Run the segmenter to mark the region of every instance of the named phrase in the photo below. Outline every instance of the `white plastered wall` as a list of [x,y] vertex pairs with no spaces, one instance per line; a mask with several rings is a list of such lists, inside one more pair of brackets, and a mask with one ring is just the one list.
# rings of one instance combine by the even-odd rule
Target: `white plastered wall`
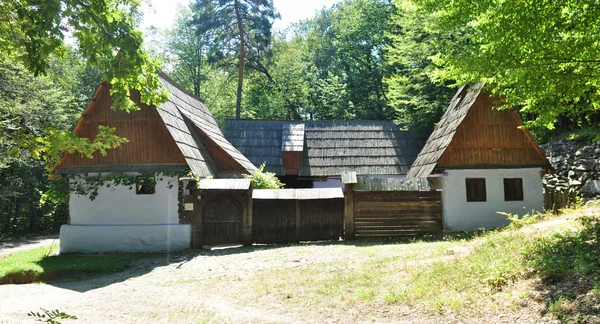
[[[476,230],[481,228],[492,229],[508,225],[509,220],[503,215],[497,213],[504,212],[521,215],[536,211],[543,212],[543,195],[541,177],[541,168],[527,168],[525,169],[480,169],[458,170],[447,170],[442,177],[443,185],[443,198],[445,225],[446,231],[463,231]],[[466,191],[466,178],[485,178],[487,202],[467,202]],[[523,178],[523,201],[505,201],[504,192],[504,178]]]
[[61,226],[60,238],[61,242],[60,247],[61,253],[70,252],[103,252],[107,251],[130,252],[151,252],[183,250],[191,246],[191,225],[179,225],[178,208],[178,179],[171,177],[162,177],[162,180],[157,179],[154,195],[137,195],[134,187],[130,189],[126,186],[115,186],[99,188],[97,197],[92,201],[89,197],[72,194],[69,203],[71,224]]

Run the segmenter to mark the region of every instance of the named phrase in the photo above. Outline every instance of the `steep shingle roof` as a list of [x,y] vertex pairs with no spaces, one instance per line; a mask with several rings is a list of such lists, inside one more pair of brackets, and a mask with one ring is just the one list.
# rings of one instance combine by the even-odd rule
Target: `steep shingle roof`
[[300,176],[340,176],[343,171],[354,171],[359,175],[402,175],[407,173],[423,144],[425,137],[420,134],[400,130],[400,126],[384,121],[273,121],[248,120],[227,120],[224,131],[227,139],[256,165],[266,163],[265,170],[283,176],[283,139],[290,126],[304,124],[304,143]]
[[457,129],[464,119],[484,86],[484,83],[478,83],[468,88],[464,85],[459,89],[451,101],[449,106],[432,133],[416,159],[407,175],[409,177],[427,177],[431,174],[440,158],[452,140]]
[[516,167],[536,167],[549,168],[548,161],[528,130],[522,127],[523,121],[514,108],[494,109],[495,98],[482,91],[484,83],[476,83],[468,88],[464,86],[460,88],[452,100],[449,107],[432,133],[408,173],[408,178],[427,177],[434,172],[449,169],[457,169],[488,168],[492,169]]
[[209,111],[201,100],[186,91],[165,75],[161,73],[161,80],[162,84],[171,94],[168,101],[161,106],[158,111],[163,120],[185,158],[192,172],[197,176],[201,177],[214,176],[215,172],[208,158],[202,154],[207,151],[198,140],[194,138],[193,134],[194,130],[187,126],[186,121],[191,123],[213,141],[248,172],[257,169],[254,165],[225,139],[218,125]]

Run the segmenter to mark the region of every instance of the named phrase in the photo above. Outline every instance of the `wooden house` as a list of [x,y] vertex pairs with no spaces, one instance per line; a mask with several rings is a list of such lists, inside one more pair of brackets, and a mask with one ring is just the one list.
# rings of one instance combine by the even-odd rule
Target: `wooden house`
[[482,91],[484,84],[479,83],[468,88],[464,86],[460,88],[452,100],[449,107],[432,133],[408,173],[408,177],[426,177],[436,180],[443,191],[443,204],[445,231],[471,230],[500,227],[508,224],[508,218],[498,212],[503,212],[521,215],[530,212],[543,210],[542,174],[550,167],[548,160],[527,129],[518,127],[524,124],[515,109],[493,110],[494,99]]
[[62,227],[60,232],[61,252],[134,251],[150,251],[181,250],[191,246],[192,226],[182,215],[185,184],[175,173],[189,171],[199,178],[218,178],[247,173],[257,168],[226,140],[214,119],[202,101],[182,88],[165,75],[161,75],[161,83],[170,93],[169,99],[158,108],[141,104],[138,93],[132,93],[132,98],[142,109],[129,113],[111,109],[112,99],[109,93],[110,84],[102,82],[73,132],[81,137],[94,138],[97,134],[99,125],[115,127],[117,136],[128,138],[129,142],[116,149],[109,150],[106,156],[95,154],[93,160],[76,154],[65,154],[54,170],[56,174],[79,175],[83,177],[102,177],[112,173],[123,173],[131,175],[151,173],[158,174],[155,186],[140,183],[135,186],[121,186],[101,187],[96,198],[92,200],[87,196],[72,194],[69,201],[70,222]]
[[343,187],[339,177],[345,171],[353,171],[357,173],[360,182],[366,179],[399,179],[404,178],[425,142],[426,136],[401,130],[401,127],[391,122],[379,121],[275,121],[253,120],[227,120],[224,129],[225,137],[256,166],[265,165],[265,171],[275,173],[290,188],[320,188]]

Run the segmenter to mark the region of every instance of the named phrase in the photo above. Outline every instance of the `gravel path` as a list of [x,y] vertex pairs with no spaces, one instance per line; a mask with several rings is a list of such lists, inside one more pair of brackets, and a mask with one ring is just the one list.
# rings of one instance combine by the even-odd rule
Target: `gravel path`
[[[550,323],[555,321],[541,315],[545,300],[541,297],[528,299],[527,303],[509,311],[503,307],[488,310],[474,318],[456,316],[452,314],[426,314],[413,307],[372,301],[349,304],[324,304],[318,295],[312,301],[284,299],[273,291],[285,289],[277,286],[285,283],[259,281],[262,274],[269,276],[276,270],[297,268],[300,273],[316,268],[325,271],[341,271],[377,261],[381,258],[400,258],[405,265],[424,264],[441,257],[450,258],[468,254],[473,242],[462,243],[441,241],[421,244],[400,244],[390,241],[358,241],[349,243],[336,242],[311,244],[245,247],[207,251],[191,251],[167,255],[153,256],[138,262],[127,271],[105,276],[37,284],[15,285],[0,285],[0,323],[35,323],[26,313],[41,309],[56,310],[77,316],[79,320],[60,320],[62,324],[75,323],[288,323],[429,323],[435,322],[456,323]],[[53,240],[47,239],[25,243],[11,248],[0,245],[0,251],[31,248]],[[572,219],[562,218],[549,221],[556,227],[556,222],[572,223]],[[528,291],[533,284],[525,281],[519,291]],[[296,283],[293,289],[303,289],[301,284]],[[394,272],[401,273],[403,267],[399,266]],[[546,226],[542,223],[535,226]]]
[[22,251],[34,249],[43,246],[54,244],[58,244],[59,235],[49,235],[35,238],[2,242],[0,242],[0,258],[1,258],[10,254]]

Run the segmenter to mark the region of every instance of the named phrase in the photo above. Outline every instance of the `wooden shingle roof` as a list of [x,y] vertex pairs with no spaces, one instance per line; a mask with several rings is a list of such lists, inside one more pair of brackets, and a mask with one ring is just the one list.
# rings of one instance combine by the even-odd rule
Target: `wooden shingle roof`
[[271,121],[249,120],[227,120],[224,131],[227,139],[256,165],[266,164],[265,170],[283,176],[283,141],[291,125],[304,125],[304,138],[301,169],[298,176],[339,176],[345,171],[354,171],[359,175],[401,175],[406,174],[425,141],[425,136],[412,132],[402,131],[399,126],[391,122],[381,121]]
[[193,173],[197,176],[203,177],[216,175],[211,170],[206,158],[202,156],[202,149],[201,144],[196,141],[191,134],[194,130],[187,126],[185,121],[188,121],[223,150],[244,169],[249,172],[256,170],[256,167],[229,142],[225,138],[214,118],[205,105],[200,99],[190,94],[165,75],[161,74],[161,81],[163,86],[168,89],[171,94],[168,101],[161,106],[158,110],[166,125],[169,131],[176,141]]
[[451,101],[449,107],[435,128],[407,174],[408,178],[418,178],[429,177],[432,173],[447,169],[498,168],[525,167],[547,167],[549,164],[543,153],[527,129],[522,128],[523,123],[517,112],[511,108],[499,110],[493,108],[495,99],[482,91],[484,83],[477,83],[469,87],[462,86]]
[[191,170],[194,175],[200,177],[215,177],[222,174],[237,173],[247,173],[257,168],[227,141],[211,114],[201,100],[181,87],[164,74],[160,74],[161,85],[170,92],[169,99],[158,108],[140,103],[140,92],[132,91],[132,99],[141,109],[129,113],[112,109],[113,100],[110,94],[110,83],[102,82],[73,132],[78,136],[91,139],[96,136],[100,125],[116,128],[116,136],[124,137],[130,140],[117,148],[108,150],[106,156],[96,152],[91,160],[79,154],[70,154],[66,152],[54,169],[56,173],[136,172],[162,172]]
[[430,136],[425,145],[414,162],[410,170],[407,175],[409,177],[427,177],[431,174],[440,158],[448,146],[451,142],[458,127],[462,122],[484,86],[484,83],[478,83],[467,89],[465,85],[461,86],[451,101],[450,105]]

